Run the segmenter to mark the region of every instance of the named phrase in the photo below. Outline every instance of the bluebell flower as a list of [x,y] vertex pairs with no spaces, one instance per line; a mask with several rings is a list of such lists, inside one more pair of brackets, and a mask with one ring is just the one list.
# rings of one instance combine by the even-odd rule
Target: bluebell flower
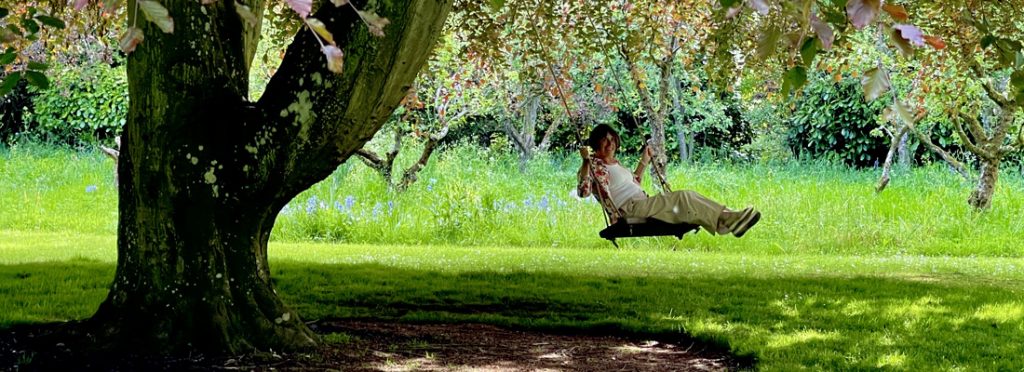
[[350,195],[348,195],[345,199],[345,205],[347,209],[351,209],[354,205],[355,204],[355,200],[354,196]]
[[526,207],[530,207],[532,204],[532,199],[531,197],[527,197],[523,202],[523,206]]
[[86,187],[85,190],[86,193],[90,193],[94,192],[98,190],[98,187],[95,185],[90,185]]
[[340,201],[335,201],[334,204],[334,208],[339,212],[344,212],[344,208]]
[[377,218],[381,210],[382,206],[383,205],[379,202],[377,202],[374,207],[372,211],[372,216],[373,218]]
[[314,195],[307,199],[307,201],[306,210],[307,214],[312,214],[316,209],[318,202],[318,198]]
[[390,200],[387,203],[388,208],[389,210],[389,214],[394,208],[394,202]]
[[541,199],[539,203],[538,208],[543,210],[547,210],[549,206],[549,200],[546,194]]
[[510,201],[505,206],[505,211],[508,212],[512,211],[516,208],[516,204],[515,203]]

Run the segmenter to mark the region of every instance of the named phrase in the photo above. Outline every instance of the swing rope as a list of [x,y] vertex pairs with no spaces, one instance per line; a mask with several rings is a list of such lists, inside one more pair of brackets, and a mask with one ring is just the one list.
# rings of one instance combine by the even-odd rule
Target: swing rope
[[[579,115],[574,116],[568,105],[567,100],[561,86],[560,81],[554,71],[552,66],[549,62],[547,66],[554,82],[563,106],[567,114],[569,122],[572,122],[575,128],[574,133],[581,149],[587,145],[583,140],[581,134],[581,125]],[[605,200],[601,192],[597,188],[602,187],[596,181],[593,164],[589,164],[588,169],[591,185],[591,191],[602,205],[602,209],[607,213],[602,213],[606,226],[610,226],[612,217],[618,218],[618,216],[609,216],[607,212],[615,210],[614,207],[610,208],[607,206],[609,201]],[[590,162],[590,159],[584,160]]]

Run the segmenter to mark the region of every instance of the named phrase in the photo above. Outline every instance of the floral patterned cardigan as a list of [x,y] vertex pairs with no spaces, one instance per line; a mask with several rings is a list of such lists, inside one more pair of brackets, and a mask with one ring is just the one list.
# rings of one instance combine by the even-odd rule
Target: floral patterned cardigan
[[[590,161],[591,172],[579,178],[577,188],[577,194],[581,199],[591,195],[596,186],[597,193],[593,194],[601,205],[610,220],[610,224],[616,223],[621,217],[621,211],[615,207],[613,202],[610,196],[609,189],[610,182],[608,174],[607,165],[603,160],[595,156],[591,156]],[[634,174],[634,182],[640,186],[640,177]]]

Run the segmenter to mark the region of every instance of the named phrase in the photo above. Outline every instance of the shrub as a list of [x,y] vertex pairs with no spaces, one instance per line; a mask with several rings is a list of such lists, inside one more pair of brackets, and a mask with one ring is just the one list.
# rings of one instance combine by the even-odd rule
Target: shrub
[[34,111],[26,115],[26,121],[32,121],[36,125],[35,134],[42,139],[52,142],[74,145],[80,145],[109,140],[120,133],[126,119],[128,104],[128,95],[125,69],[123,65],[116,67],[111,67],[105,64],[94,64],[81,67],[66,67],[53,70],[53,84],[50,89],[39,91],[37,96],[33,99]]
[[805,86],[801,96],[796,99],[789,123],[788,144],[801,158],[831,158],[854,166],[870,166],[884,161],[888,148],[888,140],[883,136],[872,136],[871,131],[879,127],[880,114],[888,100],[884,97],[866,103],[860,83],[857,79],[845,78],[838,82],[819,75]]

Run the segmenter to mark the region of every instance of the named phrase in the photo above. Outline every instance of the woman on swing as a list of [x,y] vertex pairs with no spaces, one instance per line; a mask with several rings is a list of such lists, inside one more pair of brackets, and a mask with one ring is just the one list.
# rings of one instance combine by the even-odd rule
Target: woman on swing
[[583,163],[578,173],[577,193],[581,198],[591,195],[593,186],[598,185],[599,199],[610,200],[612,205],[602,202],[605,208],[611,207],[616,209],[608,212],[611,216],[617,215],[623,218],[650,218],[673,224],[686,224],[699,225],[713,235],[731,233],[737,237],[741,237],[760,220],[760,212],[750,207],[738,211],[734,211],[693,191],[675,191],[650,197],[639,187],[644,171],[652,156],[650,148],[646,148],[635,171],[631,173],[614,157],[620,143],[620,138],[617,132],[608,125],[602,124],[593,129],[588,139],[588,145],[595,150],[592,157],[586,147],[581,148]]

